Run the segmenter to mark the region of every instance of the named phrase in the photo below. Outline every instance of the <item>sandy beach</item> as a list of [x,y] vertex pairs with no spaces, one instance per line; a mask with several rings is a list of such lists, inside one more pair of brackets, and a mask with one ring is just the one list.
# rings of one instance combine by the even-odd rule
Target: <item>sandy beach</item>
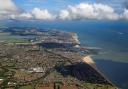
[[86,63],[88,64],[95,69],[98,70],[97,66],[96,66],[94,61],[93,60],[90,55],[86,56],[81,59]]
[[82,60],[93,68],[99,73],[106,79],[110,82],[108,78],[100,71],[93,60],[90,55],[83,57],[83,59]]
[[[82,60],[89,65],[94,69],[100,74],[110,83],[115,86],[104,74],[100,71],[93,60],[90,55],[88,55],[84,57],[83,56]],[[118,89],[117,87],[116,89]]]

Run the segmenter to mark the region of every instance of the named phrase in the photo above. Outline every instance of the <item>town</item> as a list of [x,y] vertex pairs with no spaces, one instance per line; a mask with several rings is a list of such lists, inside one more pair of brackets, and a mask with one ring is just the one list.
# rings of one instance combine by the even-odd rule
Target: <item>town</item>
[[76,33],[65,32],[58,30],[54,29],[54,30],[45,30],[29,28],[2,28],[0,34],[1,35],[13,36],[14,37],[9,39],[3,38],[0,42],[0,89],[117,89],[114,85],[103,76],[98,71],[88,64],[81,59],[84,57],[93,54],[97,54],[99,50],[91,50],[85,48],[87,47],[81,47],[81,46]]

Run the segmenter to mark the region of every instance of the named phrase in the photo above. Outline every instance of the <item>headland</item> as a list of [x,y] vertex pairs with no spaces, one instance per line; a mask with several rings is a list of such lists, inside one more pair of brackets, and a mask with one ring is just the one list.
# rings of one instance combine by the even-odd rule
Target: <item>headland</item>
[[[1,30],[0,35],[5,37],[1,39],[0,44],[0,88],[6,89],[10,88],[11,89],[47,89],[99,89],[117,89],[110,81],[101,74],[93,61],[90,57],[89,55],[92,54],[96,53],[97,54],[95,50],[90,50],[85,47],[81,47],[81,46],[76,33],[64,32],[65,31],[56,30],[29,28],[1,28]],[[6,38],[6,35],[7,37],[9,36],[10,38]]]

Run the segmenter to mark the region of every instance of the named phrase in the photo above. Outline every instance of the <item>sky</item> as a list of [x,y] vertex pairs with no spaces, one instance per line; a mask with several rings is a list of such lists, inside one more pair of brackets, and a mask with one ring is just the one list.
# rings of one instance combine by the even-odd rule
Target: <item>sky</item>
[[128,20],[128,0],[0,0],[0,20],[3,19],[21,19],[19,20],[25,19],[42,20],[53,20],[57,19],[66,20],[78,20],[95,19],[100,20],[104,19],[111,20],[116,20],[123,19]]
[[73,5],[77,4],[81,2],[92,3],[96,1],[97,0],[14,0],[16,4],[25,10],[29,11],[35,7],[42,8],[46,8],[52,12],[54,13],[54,10],[55,12],[65,8],[69,5]]
[[66,8],[68,5],[73,5],[81,3],[101,3],[106,4],[110,6],[111,6],[116,9],[117,12],[119,9],[119,12],[122,11],[125,6],[127,6],[128,9],[128,5],[124,4],[127,2],[128,4],[128,1],[126,0],[14,0],[15,3],[20,7],[24,9],[29,11],[30,10],[34,8],[32,7],[36,7],[38,6],[40,8],[46,8],[50,10],[51,11],[55,11]]

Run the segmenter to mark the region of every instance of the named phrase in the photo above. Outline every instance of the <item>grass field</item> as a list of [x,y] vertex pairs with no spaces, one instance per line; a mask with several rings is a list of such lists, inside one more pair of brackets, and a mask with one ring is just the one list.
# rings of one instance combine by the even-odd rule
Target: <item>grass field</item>
[[4,36],[9,35],[11,34],[8,32],[0,32],[0,36]]
[[27,86],[23,86],[18,89],[33,89],[31,85],[25,85]]
[[1,41],[0,43],[8,43],[6,44],[11,43],[26,43],[30,42],[30,40],[26,38],[18,38],[16,39],[10,39]]
[[89,83],[85,83],[85,87],[86,86],[90,89],[116,89],[116,88],[110,85],[104,84],[97,84]]

